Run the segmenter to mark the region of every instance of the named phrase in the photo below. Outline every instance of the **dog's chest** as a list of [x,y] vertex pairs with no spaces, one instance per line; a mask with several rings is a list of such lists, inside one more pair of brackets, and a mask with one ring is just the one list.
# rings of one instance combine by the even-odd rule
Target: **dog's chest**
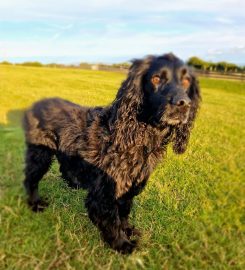
[[108,148],[107,155],[104,156],[102,163],[102,165],[107,174],[116,182],[116,190],[117,198],[128,192],[133,185],[139,185],[144,182],[149,178],[150,174],[163,156],[166,149],[166,143],[164,140],[164,136],[159,136],[159,134],[146,133],[142,138],[142,136],[138,137],[134,144],[122,147],[114,145]]

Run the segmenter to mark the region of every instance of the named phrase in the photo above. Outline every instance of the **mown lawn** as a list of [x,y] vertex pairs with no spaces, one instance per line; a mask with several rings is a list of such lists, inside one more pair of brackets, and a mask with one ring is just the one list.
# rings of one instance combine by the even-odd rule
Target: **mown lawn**
[[56,69],[0,66],[0,269],[211,269],[245,269],[245,116],[245,83],[210,79],[201,79],[203,102],[191,139],[188,151],[182,156],[174,155],[170,147],[165,162],[161,163],[152,176],[144,192],[136,198],[131,216],[131,222],[144,232],[139,247],[131,256],[120,255],[108,248],[102,241],[97,230],[88,219],[83,202],[87,192],[69,189],[60,179],[57,163],[53,166],[40,185],[41,194],[47,195],[50,201],[50,206],[44,213],[34,214],[25,206],[25,195],[22,187],[24,142],[20,122],[22,110],[34,101],[46,96],[59,96],[81,104],[90,105],[108,104],[113,99],[122,79],[126,76],[118,73],[64,69]]

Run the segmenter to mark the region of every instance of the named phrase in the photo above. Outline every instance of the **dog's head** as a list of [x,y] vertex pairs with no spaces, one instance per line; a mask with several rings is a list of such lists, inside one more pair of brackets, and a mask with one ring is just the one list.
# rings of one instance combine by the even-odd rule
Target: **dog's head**
[[172,54],[167,54],[159,57],[147,57],[146,59],[134,61],[130,71],[130,76],[134,76],[134,85],[139,89],[135,91],[135,94],[140,95],[141,103],[138,109],[138,116],[140,120],[156,126],[171,125],[175,125],[186,124],[189,120],[192,108],[197,106],[197,103],[200,98],[200,93],[197,81],[193,73],[189,67],[184,64],[185,63]]
[[189,134],[199,106],[200,96],[200,92],[197,79],[190,68],[180,59],[170,53],[162,56],[149,56],[141,60],[134,60],[131,67],[127,78],[118,93],[117,98],[123,100],[124,106],[122,106],[122,114],[125,113],[126,107],[131,115],[135,114],[136,120],[161,128],[167,126],[173,127],[175,131],[173,141],[174,145],[173,148],[176,153],[180,153],[184,152],[189,138]]

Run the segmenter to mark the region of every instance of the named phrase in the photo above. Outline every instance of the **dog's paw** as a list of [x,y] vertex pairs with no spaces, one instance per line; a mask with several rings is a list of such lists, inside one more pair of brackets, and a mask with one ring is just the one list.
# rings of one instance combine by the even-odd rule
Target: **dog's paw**
[[123,238],[121,238],[116,240],[111,244],[112,248],[119,252],[123,254],[131,254],[133,252],[137,245],[137,241],[135,240],[130,240]]
[[118,251],[123,254],[131,254],[133,252],[137,245],[137,241],[135,240],[129,240],[131,241],[126,240],[125,242],[124,240],[121,246]]
[[140,237],[141,235],[141,234],[140,230],[136,229],[135,227],[130,225],[131,226],[126,226],[128,227],[124,228],[124,231],[128,238],[129,237],[133,237],[131,236],[136,237]]
[[126,228],[125,232],[128,237],[134,236],[137,237],[141,237],[141,233],[140,230],[137,229],[133,227],[134,228]]
[[35,212],[42,212],[46,209],[44,208],[47,208],[49,204],[47,201],[47,200],[39,199],[35,201],[28,201],[28,204],[32,211]]

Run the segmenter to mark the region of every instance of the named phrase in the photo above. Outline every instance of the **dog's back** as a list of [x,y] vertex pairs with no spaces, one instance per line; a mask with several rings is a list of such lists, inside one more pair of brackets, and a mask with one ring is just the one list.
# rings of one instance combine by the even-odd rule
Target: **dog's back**
[[46,146],[54,150],[58,150],[57,147],[57,141],[61,142],[66,140],[65,136],[70,136],[80,130],[80,131],[85,127],[86,123],[86,115],[89,109],[70,102],[59,98],[51,98],[42,100],[34,104],[30,109],[25,112],[23,120],[23,125],[25,133],[26,138],[26,142],[30,144],[41,145]]

